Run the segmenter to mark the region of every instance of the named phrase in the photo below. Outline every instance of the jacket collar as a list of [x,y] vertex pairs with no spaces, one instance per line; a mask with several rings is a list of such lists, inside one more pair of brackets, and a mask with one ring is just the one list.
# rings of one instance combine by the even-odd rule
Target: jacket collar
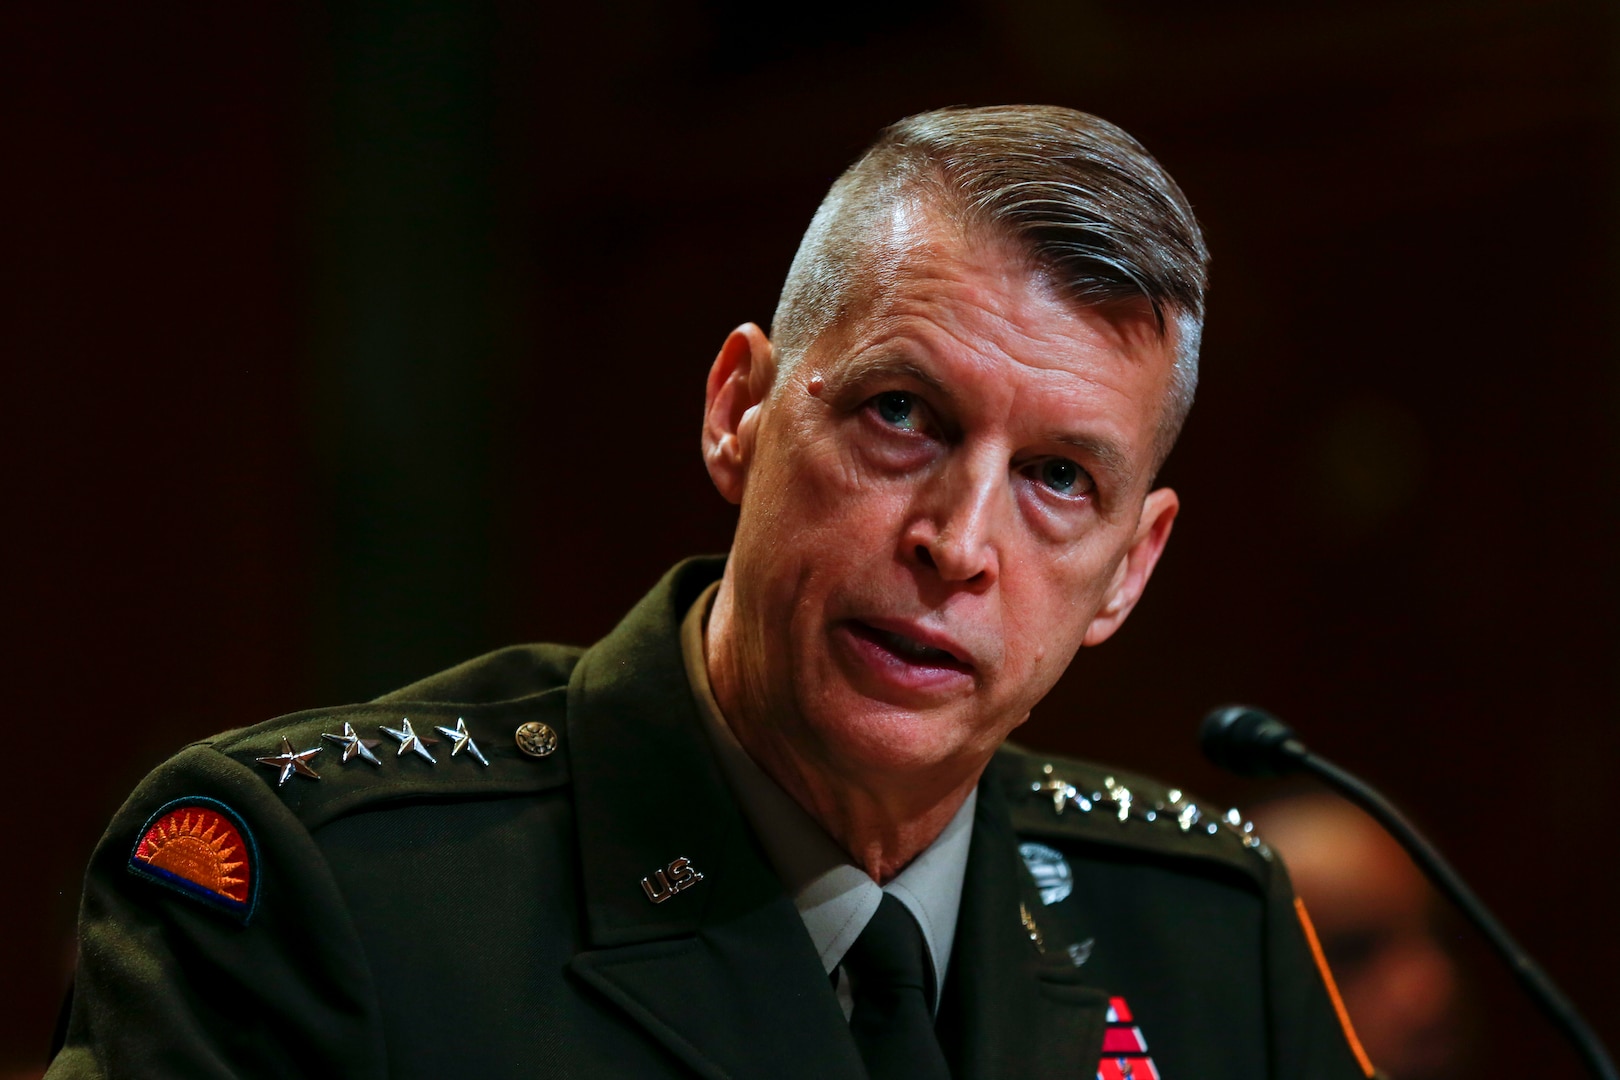
[[1002,763],[1000,755],[989,764],[981,782],[955,948],[938,1024],[942,1044],[961,1077],[1027,1076],[1068,1078],[1092,1075],[1097,1066],[1109,1002],[1107,992],[1087,986],[1059,942],[1047,951],[1034,939],[1039,930],[1032,918],[1041,910],[1038,889],[1019,855],[999,773]]
[[[724,566],[720,559],[682,562],[605,638],[583,656],[570,681],[568,735],[588,947],[571,961],[571,968],[702,1076],[864,1075],[854,1042],[802,920],[750,831],[702,733],[680,652],[679,626],[688,608]],[[1042,956],[1019,921],[1019,905],[1038,911],[1038,893],[1022,865],[994,760],[980,786],[958,928],[938,1026],[947,1052],[964,1077],[1088,1075],[1095,1066],[1106,1015],[1107,995],[1081,985],[1077,971],[1060,952]],[[657,873],[683,857],[703,879],[654,904],[641,883],[644,877],[661,893]]]
[[[861,1075],[861,1065],[841,1011],[798,913],[756,844],[716,764],[697,715],[681,658],[678,630],[682,616],[724,564],[717,560],[694,560],[677,566],[575,669],[569,687],[569,738],[588,950],[575,956],[570,967],[701,1075]],[[655,904],[641,882],[647,877],[656,895],[678,877],[669,864],[683,857],[703,879]]]

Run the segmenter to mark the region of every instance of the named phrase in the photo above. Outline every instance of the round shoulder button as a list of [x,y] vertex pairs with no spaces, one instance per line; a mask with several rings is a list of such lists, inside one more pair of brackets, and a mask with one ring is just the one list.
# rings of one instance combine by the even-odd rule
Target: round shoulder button
[[519,726],[515,733],[515,742],[521,752],[531,757],[542,758],[549,756],[558,748],[558,737],[554,729],[542,722],[530,721]]

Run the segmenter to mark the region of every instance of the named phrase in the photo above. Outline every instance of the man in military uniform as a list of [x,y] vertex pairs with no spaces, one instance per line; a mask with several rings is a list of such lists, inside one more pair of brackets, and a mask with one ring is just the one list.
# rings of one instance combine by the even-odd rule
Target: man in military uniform
[[81,917],[81,959],[67,1040],[49,1075],[1167,1077],[1173,1080],[1337,1080],[1368,1075],[1280,867],[1252,833],[1149,781],[1004,745],[1082,646],[1104,642],[1139,599],[1169,534],[1178,498],[1152,481],[1191,403],[1207,256],[1186,198],[1123,131],[1069,109],[1018,107],[932,112],[896,124],[834,186],[805,235],[768,336],[750,323],[728,336],[709,374],[702,448],[717,489],[741,509],[730,557],[682,563],[606,638],[587,650],[526,645],[478,659],[367,704],[297,714],[192,745],[146,779],[114,821],[90,867]]

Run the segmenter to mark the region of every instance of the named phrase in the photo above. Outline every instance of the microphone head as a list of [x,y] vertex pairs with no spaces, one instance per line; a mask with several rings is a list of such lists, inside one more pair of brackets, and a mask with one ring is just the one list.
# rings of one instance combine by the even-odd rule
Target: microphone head
[[1248,776],[1276,776],[1299,769],[1306,749],[1287,725],[1263,710],[1246,705],[1229,705],[1214,710],[1205,717],[1200,730],[1200,746],[1206,757],[1215,764],[1229,771]]

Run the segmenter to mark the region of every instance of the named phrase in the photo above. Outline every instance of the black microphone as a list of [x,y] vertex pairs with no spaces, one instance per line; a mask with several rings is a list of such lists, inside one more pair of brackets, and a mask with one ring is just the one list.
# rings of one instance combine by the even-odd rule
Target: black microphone
[[1569,1000],[1507,932],[1449,864],[1382,794],[1355,776],[1309,750],[1288,725],[1260,709],[1238,704],[1216,709],[1206,716],[1200,729],[1200,745],[1206,757],[1220,767],[1244,776],[1274,776],[1296,771],[1308,771],[1364,809],[1396,839],[1442,893],[1458,906],[1481,932],[1545,1015],[1570,1040],[1592,1074],[1604,1080],[1620,1080],[1606,1049]]
[[1226,770],[1245,776],[1279,776],[1303,767],[1300,759],[1309,752],[1289,727],[1268,713],[1247,706],[1233,705],[1213,710],[1203,721],[1200,734],[1200,747],[1209,760]]

